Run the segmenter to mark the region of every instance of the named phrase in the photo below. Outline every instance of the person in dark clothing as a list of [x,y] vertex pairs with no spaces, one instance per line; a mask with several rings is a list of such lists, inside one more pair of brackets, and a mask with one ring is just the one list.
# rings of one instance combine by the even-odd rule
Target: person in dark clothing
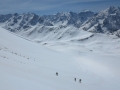
[[56,72],[56,76],[58,76],[58,72]]
[[81,83],[81,79],[79,79],[79,83]]
[[76,78],[73,79],[76,81]]

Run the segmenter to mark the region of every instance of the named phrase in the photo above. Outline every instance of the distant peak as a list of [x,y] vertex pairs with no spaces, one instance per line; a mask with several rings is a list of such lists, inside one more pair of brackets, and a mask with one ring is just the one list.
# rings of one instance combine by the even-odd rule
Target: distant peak
[[110,6],[110,7],[106,9],[101,11],[100,14],[102,13],[106,15],[112,14],[116,13],[118,9],[116,7],[112,6]]
[[18,16],[18,13],[14,13],[14,16]]
[[109,9],[115,9],[115,7],[114,6],[110,6]]
[[113,11],[117,9],[113,6],[111,6],[106,10],[109,11]]

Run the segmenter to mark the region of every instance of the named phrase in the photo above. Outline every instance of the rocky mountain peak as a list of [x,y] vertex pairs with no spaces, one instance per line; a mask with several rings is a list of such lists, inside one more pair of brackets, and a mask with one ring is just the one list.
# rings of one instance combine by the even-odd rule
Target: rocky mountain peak
[[107,9],[100,12],[89,20],[82,26],[84,26],[83,29],[89,31],[96,33],[96,32],[99,33],[114,34],[116,34],[118,37],[118,31],[120,28],[120,9],[118,8],[116,8],[112,6],[108,8]]

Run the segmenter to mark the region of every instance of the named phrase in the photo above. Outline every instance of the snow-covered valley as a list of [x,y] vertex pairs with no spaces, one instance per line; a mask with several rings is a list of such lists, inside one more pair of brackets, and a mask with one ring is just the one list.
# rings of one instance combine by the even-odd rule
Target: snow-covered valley
[[[120,88],[120,38],[117,38],[119,37],[113,35],[95,34],[81,30],[82,29],[76,29],[76,32],[72,33],[69,35],[65,33],[61,34],[64,30],[64,32],[75,30],[75,28],[69,26],[68,28],[62,29],[56,34],[52,34],[53,32],[50,33],[46,35],[42,39],[42,36],[36,34],[37,30],[33,34],[28,36],[22,33],[18,35],[19,34],[12,33],[2,28],[0,28],[0,90],[41,90],[39,89],[46,90],[119,90]],[[80,84],[79,79],[82,79],[81,83]],[[58,72],[58,76],[56,76],[56,72]],[[76,81],[73,79],[76,78]],[[40,34],[43,35],[45,34]]]

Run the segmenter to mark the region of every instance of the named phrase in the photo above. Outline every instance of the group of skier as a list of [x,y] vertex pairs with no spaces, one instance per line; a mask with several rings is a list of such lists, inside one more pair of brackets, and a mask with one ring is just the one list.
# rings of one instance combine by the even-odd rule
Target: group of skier
[[[81,83],[81,81],[83,80],[79,79],[79,83]],[[58,72],[56,72],[56,76],[58,76]],[[74,78],[75,83],[76,82],[76,78]]]
[[[81,81],[83,80],[79,79],[79,83],[81,83]],[[74,78],[74,79],[76,83],[76,78]]]

